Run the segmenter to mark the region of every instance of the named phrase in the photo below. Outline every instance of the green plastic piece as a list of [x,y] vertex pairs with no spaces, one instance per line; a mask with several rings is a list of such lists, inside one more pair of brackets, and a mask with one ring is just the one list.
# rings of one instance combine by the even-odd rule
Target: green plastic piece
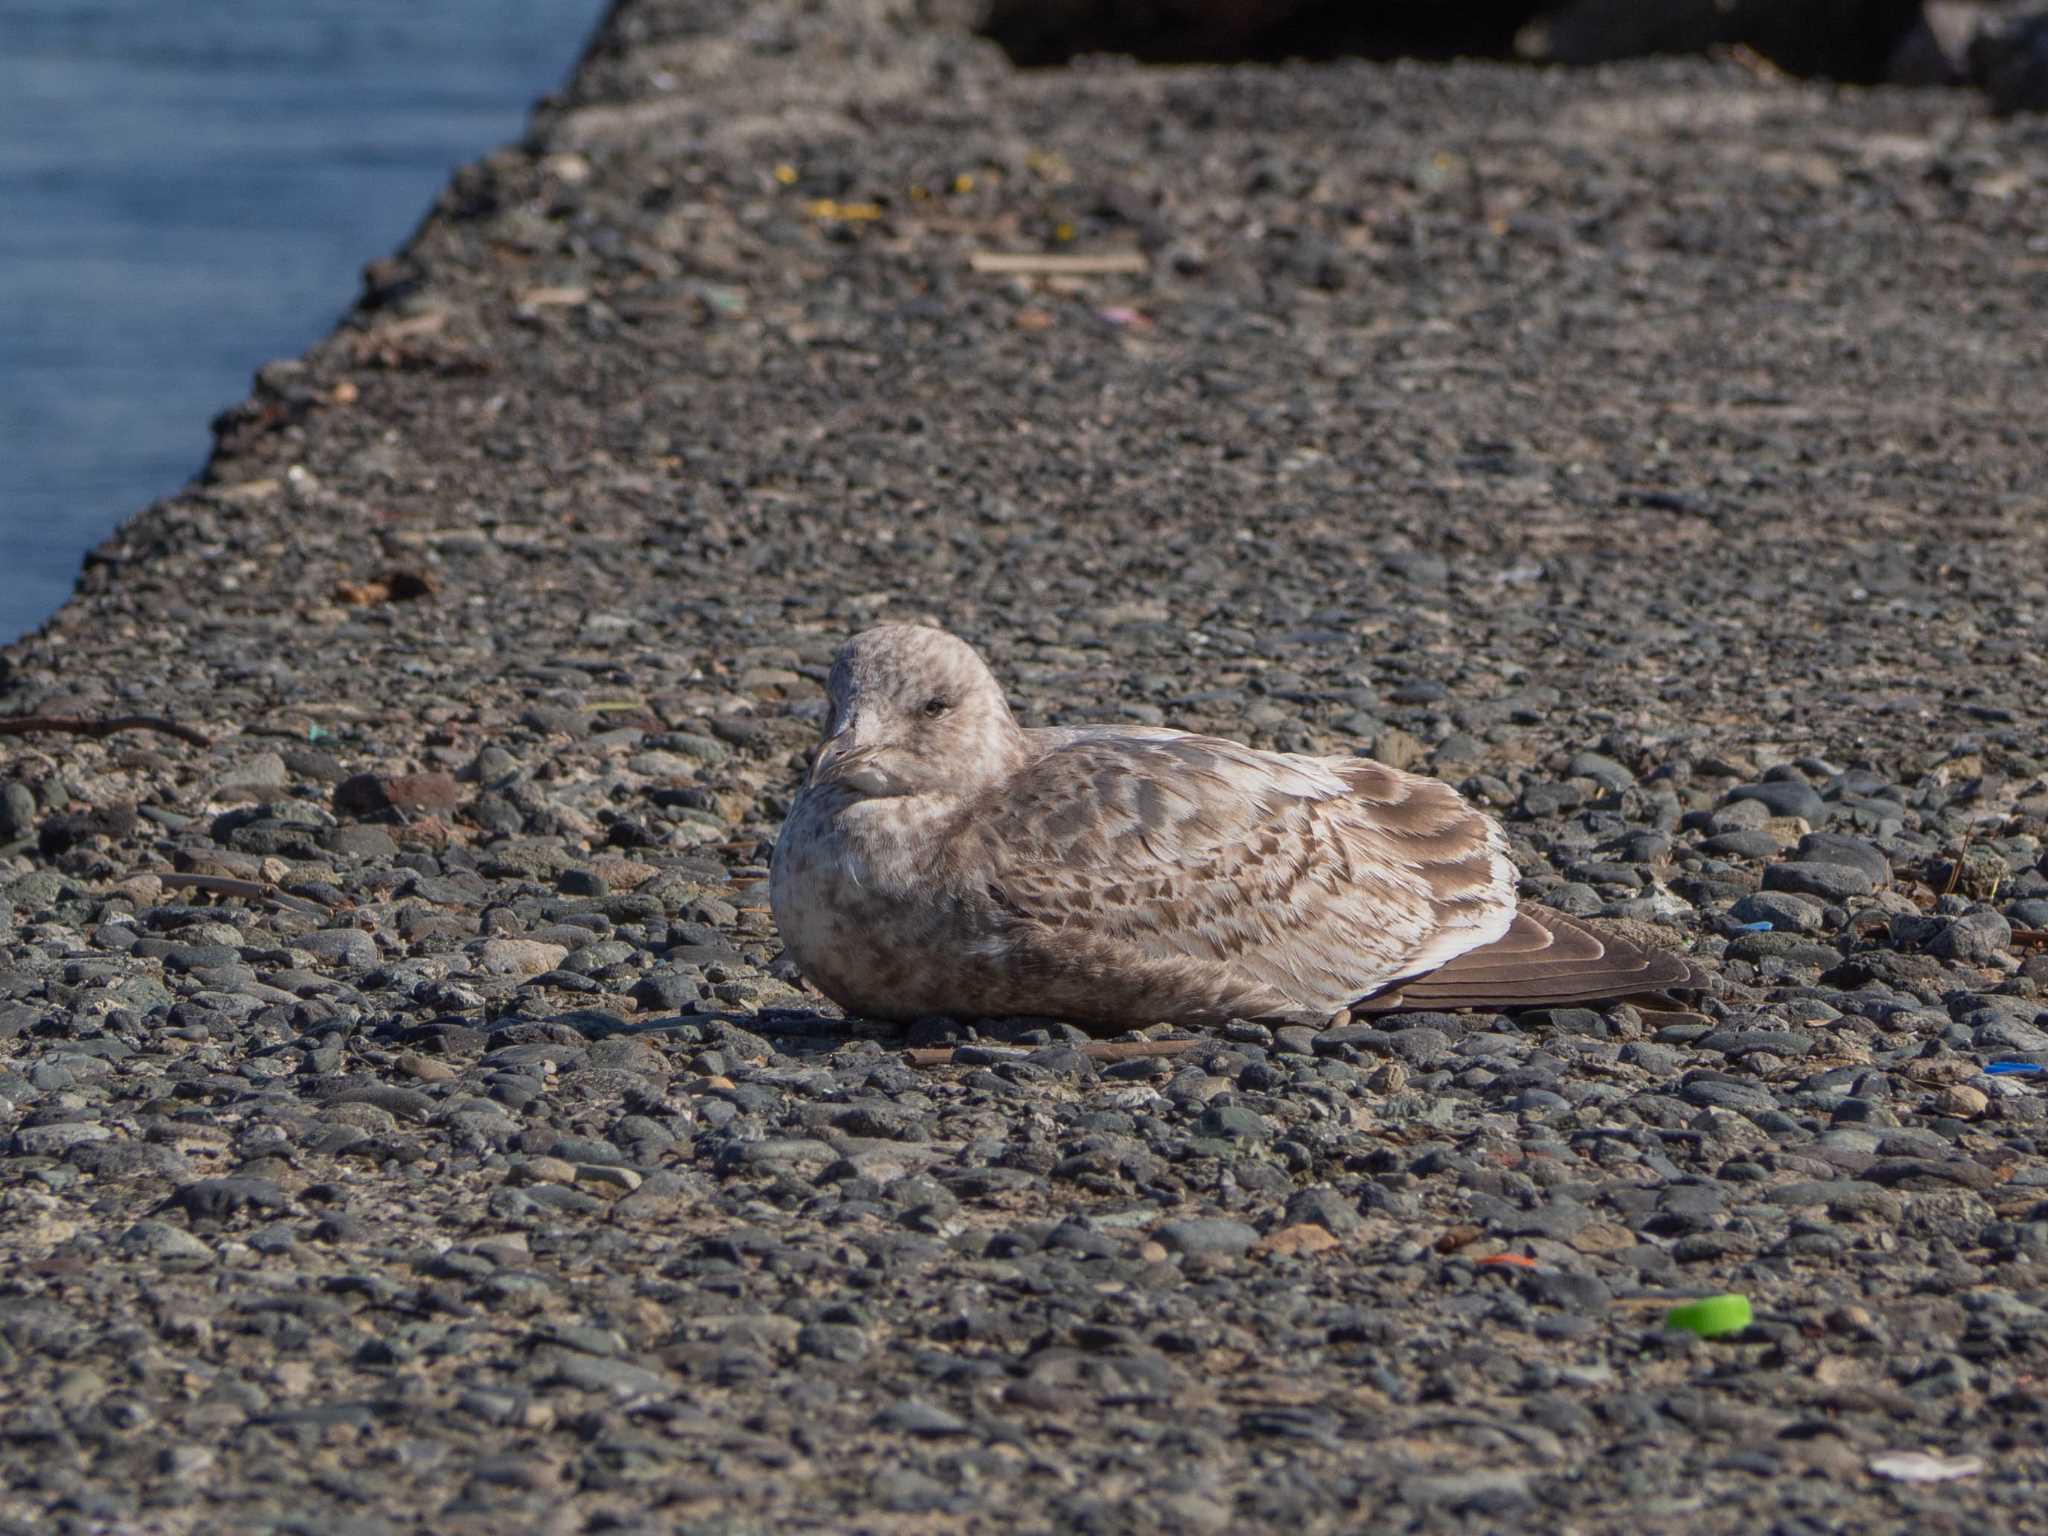
[[1747,1297],[1734,1294],[1724,1294],[1699,1299],[1673,1308],[1665,1315],[1666,1328],[1685,1330],[1703,1338],[1712,1338],[1738,1332],[1748,1327],[1752,1320],[1752,1307]]

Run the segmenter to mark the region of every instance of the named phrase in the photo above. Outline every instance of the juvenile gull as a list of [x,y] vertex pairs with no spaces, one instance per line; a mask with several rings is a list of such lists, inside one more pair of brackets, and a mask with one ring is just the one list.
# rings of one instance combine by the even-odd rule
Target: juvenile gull
[[1226,740],[1149,727],[1019,728],[982,657],[941,629],[889,624],[856,635],[833,662],[824,742],[778,838],[770,879],[773,912],[790,956],[808,979],[850,1012],[874,1018],[1052,1016],[1099,1028],[1214,1023],[1235,1017],[1319,1025],[1344,1011],[1525,1006],[1608,998],[1694,981],[1685,960],[1618,942],[1551,910],[1519,905],[1502,829],[1446,785],[1357,757],[1322,758],[1260,751]]

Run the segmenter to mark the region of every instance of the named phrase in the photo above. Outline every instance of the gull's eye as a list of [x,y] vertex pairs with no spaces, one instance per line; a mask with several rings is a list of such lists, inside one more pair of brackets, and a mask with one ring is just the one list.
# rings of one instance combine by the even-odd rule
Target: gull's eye
[[935,697],[926,701],[922,708],[922,713],[926,719],[936,719],[946,714],[951,706],[944,699]]

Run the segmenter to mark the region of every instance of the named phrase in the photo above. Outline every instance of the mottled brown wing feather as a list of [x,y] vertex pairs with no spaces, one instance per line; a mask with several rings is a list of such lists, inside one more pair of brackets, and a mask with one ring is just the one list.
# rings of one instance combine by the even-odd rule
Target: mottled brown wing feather
[[1498,828],[1444,785],[1361,759],[1320,759],[1264,753],[1224,740],[1156,732],[1095,731],[1052,733],[1054,749],[973,812],[972,844],[990,871],[991,895],[1020,925],[1011,942],[1084,945],[1110,963],[1182,962],[1192,975],[1215,976],[1243,1010],[1323,1016],[1390,982],[1434,968],[1507,932],[1513,909],[1513,874]]
[[1675,954],[1646,949],[1545,908],[1524,906],[1506,934],[1492,944],[1470,950],[1430,973],[1398,984],[1352,1005],[1354,1013],[1481,1008],[1503,1009],[1592,1001],[1661,989],[1697,987],[1700,978],[1689,962]]

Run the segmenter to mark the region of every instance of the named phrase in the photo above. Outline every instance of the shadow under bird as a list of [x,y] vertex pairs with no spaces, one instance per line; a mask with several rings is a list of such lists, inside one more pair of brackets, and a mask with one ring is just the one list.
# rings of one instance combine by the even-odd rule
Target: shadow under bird
[[973,647],[940,629],[888,624],[858,634],[841,649],[831,670],[826,735],[780,834],[771,869],[771,904],[790,958],[811,982],[852,1014],[884,1019],[1050,1016],[1102,1030],[1247,1019],[1322,1025],[1348,1012],[1526,1007],[1598,1000],[1698,984],[1687,960],[1606,936],[1588,924],[1519,900],[1502,828],[1445,784],[1361,758],[1270,753],[1211,736],[1129,725],[1026,729],[1016,723],[994,676]]

